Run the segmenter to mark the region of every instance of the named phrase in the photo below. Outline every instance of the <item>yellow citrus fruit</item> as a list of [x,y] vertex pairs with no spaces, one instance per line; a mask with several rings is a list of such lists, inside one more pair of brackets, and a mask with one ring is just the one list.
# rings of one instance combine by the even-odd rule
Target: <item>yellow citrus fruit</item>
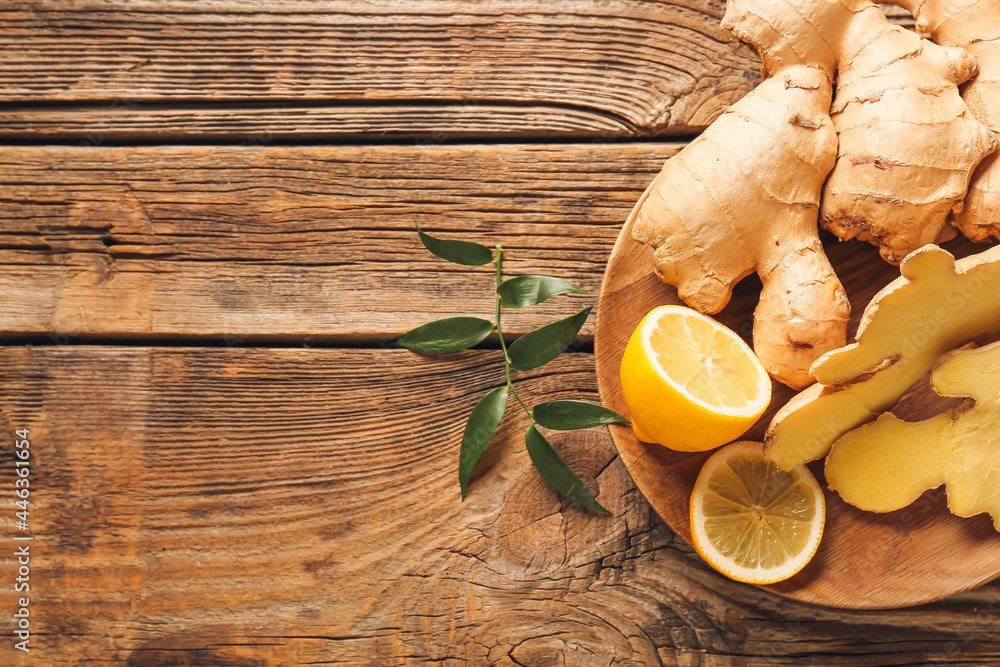
[[669,305],[655,308],[648,313],[633,333],[626,347],[620,371],[623,393],[629,408],[636,436],[642,441],[659,443],[672,449],[684,451],[701,451],[714,448],[736,439],[746,431],[766,409],[771,397],[771,380],[756,355],[734,332],[708,317],[686,307]]
[[703,466],[692,492],[690,513],[692,540],[695,550],[716,570],[737,581],[758,584],[774,583],[789,578],[801,570],[814,556],[822,536],[825,520],[825,502],[822,490],[811,472],[803,464],[788,472],[782,471],[765,458],[762,442],[736,442],[714,453]]

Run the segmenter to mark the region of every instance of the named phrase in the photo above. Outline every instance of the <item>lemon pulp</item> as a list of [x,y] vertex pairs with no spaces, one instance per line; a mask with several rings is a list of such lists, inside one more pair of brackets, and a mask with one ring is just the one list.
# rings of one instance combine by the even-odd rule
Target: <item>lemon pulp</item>
[[825,517],[825,504],[821,489],[810,472],[801,466],[790,472],[781,471],[764,458],[762,443],[741,442],[725,447],[708,460],[696,482],[691,501],[692,540],[696,550],[714,568],[734,579],[754,583],[772,583],[788,578],[799,571],[811,560],[821,539]]
[[689,393],[714,407],[724,408],[743,405],[756,402],[761,393],[758,381],[760,374],[754,363],[755,358],[747,355],[727,332],[702,319],[693,317],[660,318],[649,339],[658,365],[666,374]]

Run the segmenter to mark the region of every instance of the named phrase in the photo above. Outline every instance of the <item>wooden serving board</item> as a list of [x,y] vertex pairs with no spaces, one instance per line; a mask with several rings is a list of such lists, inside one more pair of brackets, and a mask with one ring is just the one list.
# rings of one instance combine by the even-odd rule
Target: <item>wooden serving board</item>
[[[965,520],[954,516],[947,510],[943,488],[928,492],[907,508],[886,514],[867,513],[848,505],[826,487],[821,462],[809,465],[826,492],[827,516],[824,538],[815,557],[805,569],[787,581],[761,588],[798,600],[833,607],[880,609],[901,607],[933,601],[981,584],[1000,575],[1000,537],[986,514]],[[662,283],[653,272],[652,249],[633,241],[631,232],[634,210],[620,233],[609,260],[601,289],[595,336],[595,351],[598,386],[603,403],[622,414],[629,415],[619,381],[619,368],[626,343],[643,316],[658,304],[682,304],[674,287]],[[678,535],[690,542],[689,497],[698,472],[711,452],[683,453],[637,440],[629,427],[614,426],[610,429],[617,449],[635,483],[654,509]],[[864,309],[876,292],[899,275],[898,268],[883,262],[873,246],[856,242],[839,242],[831,236],[823,238],[826,251],[849,296],[853,310],[847,338],[852,341]],[[751,343],[753,313],[761,286],[755,275],[739,284],[729,305],[715,317]],[[761,441],[772,416],[795,392],[775,381],[772,402],[766,413],[741,439]],[[940,400],[930,390],[910,392],[905,398],[910,420],[940,409]],[[958,239],[943,246],[960,258],[982,250],[985,246]]]

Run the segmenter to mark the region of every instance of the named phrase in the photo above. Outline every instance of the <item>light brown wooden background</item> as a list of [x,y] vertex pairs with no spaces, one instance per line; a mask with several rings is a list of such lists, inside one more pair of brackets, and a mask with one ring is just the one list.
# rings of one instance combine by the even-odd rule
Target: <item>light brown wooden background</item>
[[[593,303],[608,254],[628,210],[661,163],[757,81],[755,55],[721,40],[722,1],[510,0],[286,0],[4,2],[0,15],[0,408],[10,427],[31,429],[31,654],[13,651],[13,440],[4,434],[1,471],[0,665],[207,665],[394,664],[612,665],[987,664],[1000,660],[1000,586],[992,584],[925,607],[885,612],[848,612],[796,603],[717,576],[652,513],[626,474],[604,429],[553,439],[614,515],[601,518],[566,504],[537,478],[522,447],[524,420],[511,409],[462,503],[457,484],[458,445],[464,419],[479,396],[500,382],[503,368],[491,346],[443,358],[419,356],[387,344],[398,333],[435,317],[492,312],[490,270],[450,266],[422,250],[412,226],[505,248],[507,273],[550,272],[592,290],[591,297],[563,298],[506,319],[512,336]],[[596,397],[590,322],[570,355],[517,378],[528,401]]]

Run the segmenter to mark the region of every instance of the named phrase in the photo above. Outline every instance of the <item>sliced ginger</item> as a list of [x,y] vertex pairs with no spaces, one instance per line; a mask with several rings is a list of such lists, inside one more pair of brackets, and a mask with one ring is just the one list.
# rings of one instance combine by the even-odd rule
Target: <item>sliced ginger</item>
[[931,376],[934,389],[942,395],[970,397],[976,400],[976,407],[955,409],[920,422],[904,422],[889,413],[844,435],[834,445],[826,461],[826,476],[830,487],[839,492],[845,501],[866,511],[885,512],[900,509],[916,500],[925,491],[945,483],[950,511],[965,518],[987,511],[992,516],[996,527],[1000,531],[1000,342],[982,348],[958,350],[943,357]]
[[1000,336],[1000,245],[956,262],[951,254],[930,244],[908,256],[901,265],[901,275],[875,296],[863,316],[855,343],[833,351],[818,360],[811,371],[819,382],[794,397],[774,418],[766,434],[767,456],[782,469],[789,470],[797,465],[825,456],[839,437],[891,408],[910,387],[929,370],[942,354],[984,336]]

